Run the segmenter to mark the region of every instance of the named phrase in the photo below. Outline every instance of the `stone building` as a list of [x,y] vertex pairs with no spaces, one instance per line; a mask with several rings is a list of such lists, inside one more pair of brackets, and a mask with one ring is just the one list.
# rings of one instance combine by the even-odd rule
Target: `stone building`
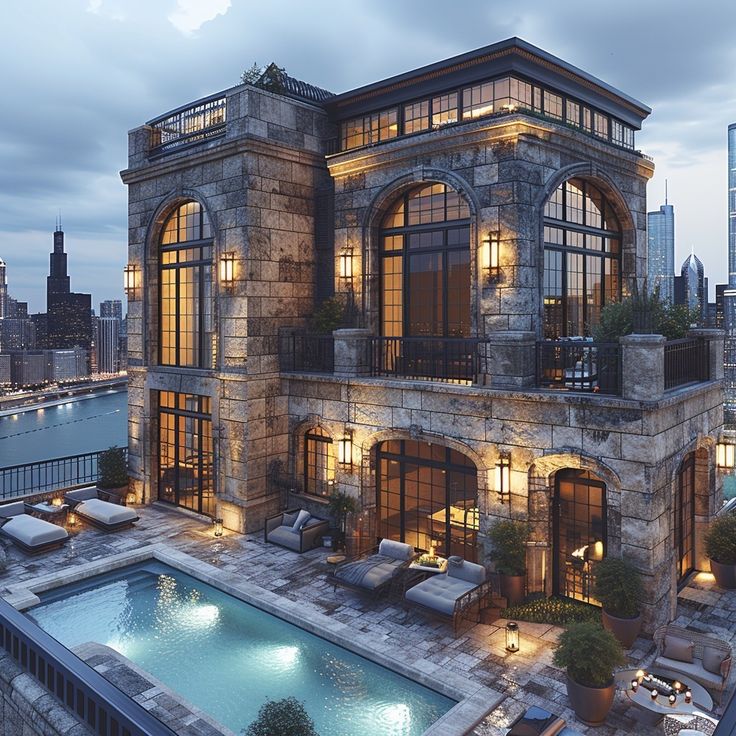
[[[512,39],[336,96],[270,68],[257,84],[239,86],[166,114],[130,132],[128,168],[121,175],[129,188],[128,341],[130,456],[133,489],[144,502],[159,499],[223,520],[228,529],[253,531],[288,501],[324,511],[325,496],[337,487],[359,498],[361,511],[351,523],[356,534],[402,539],[425,549],[484,560],[488,525],[498,518],[526,519],[533,529],[527,557],[527,590],[590,600],[591,572],[601,555],[623,555],[640,567],[646,582],[645,616],[648,627],[672,615],[678,586],[694,570],[708,569],[701,532],[722,499],[714,452],[722,424],[722,337],[719,331],[696,331],[684,342],[670,345],[659,335],[632,335],[604,345],[590,339],[605,304],[623,299],[647,275],[646,186],[655,165],[634,147],[634,135],[650,111],[646,106],[582,71],[519,39]],[[328,308],[338,304],[343,327],[317,335]]]

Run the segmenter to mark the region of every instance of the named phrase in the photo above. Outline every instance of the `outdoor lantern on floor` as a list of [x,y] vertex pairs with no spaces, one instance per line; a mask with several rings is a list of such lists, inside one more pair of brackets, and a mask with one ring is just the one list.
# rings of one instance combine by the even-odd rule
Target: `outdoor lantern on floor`
[[519,628],[517,623],[509,621],[505,627],[506,643],[506,651],[514,653],[519,651]]
[[50,505],[54,507],[60,507],[62,504],[62,498],[57,496],[57,497],[52,498]]
[[343,437],[337,441],[337,459],[339,464],[347,466],[352,465],[352,433],[347,429]]
[[234,288],[235,280],[235,254],[232,252],[223,252],[220,257],[220,280],[223,287],[229,291]]
[[221,537],[223,534],[223,521],[220,517],[213,520],[214,528],[214,537]]
[[140,299],[141,272],[139,266],[134,263],[128,263],[124,269],[124,291],[128,300],[131,301],[136,301]]
[[736,445],[724,442],[719,442],[716,446],[716,464],[719,469],[724,470],[733,470],[736,463]]
[[511,457],[509,451],[501,451],[495,466],[495,485],[499,500],[503,504],[505,500],[510,494],[510,475]]
[[481,248],[481,262],[480,264],[482,272],[490,279],[496,279],[500,274],[500,263],[499,259],[500,245],[500,236],[498,231],[491,231],[483,240]]
[[129,491],[126,495],[126,505],[134,505],[136,502],[136,495],[134,491]]
[[76,512],[70,510],[67,515],[67,523],[69,527],[75,527],[77,523],[77,516]]

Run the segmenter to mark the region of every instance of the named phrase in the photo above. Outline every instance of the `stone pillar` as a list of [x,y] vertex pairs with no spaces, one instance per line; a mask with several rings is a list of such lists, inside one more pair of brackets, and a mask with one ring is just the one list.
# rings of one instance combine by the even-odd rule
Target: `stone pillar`
[[334,340],[334,375],[338,377],[351,377],[366,375],[370,372],[369,357],[369,343],[368,339],[372,334],[370,330],[359,328],[350,328],[348,329],[338,329],[333,332]]
[[622,353],[622,394],[625,399],[644,401],[656,401],[662,398],[664,391],[664,345],[667,339],[661,335],[644,334],[644,335],[633,334],[622,337],[620,341]]
[[536,361],[535,355],[536,343],[536,336],[534,332],[522,331],[497,331],[489,334],[486,340],[481,342],[479,347],[481,363],[480,373],[486,375],[482,383],[495,387],[523,387],[535,385]]
[[710,342],[709,359],[709,375],[711,380],[723,380],[724,376],[724,362],[723,358],[724,352],[725,331],[718,329],[695,328],[688,331],[688,337],[695,338],[701,338]]

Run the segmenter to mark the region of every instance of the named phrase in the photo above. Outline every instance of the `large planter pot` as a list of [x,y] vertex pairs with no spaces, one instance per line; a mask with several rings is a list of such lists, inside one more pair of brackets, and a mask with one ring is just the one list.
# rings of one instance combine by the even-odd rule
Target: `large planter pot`
[[525,597],[525,587],[526,575],[510,575],[500,574],[500,589],[501,595],[507,599],[507,605],[510,607],[518,605],[522,603]]
[[736,565],[725,565],[712,559],[710,561],[712,571],[717,585],[722,588],[727,589],[736,589]]
[[625,649],[630,649],[641,630],[642,618],[640,614],[633,618],[621,618],[608,613],[604,608],[602,611],[602,624],[605,629],[611,632]]
[[572,706],[578,718],[588,725],[598,726],[604,723],[615,697],[616,688],[613,677],[609,686],[603,688],[587,687],[576,682],[567,675],[567,692]]

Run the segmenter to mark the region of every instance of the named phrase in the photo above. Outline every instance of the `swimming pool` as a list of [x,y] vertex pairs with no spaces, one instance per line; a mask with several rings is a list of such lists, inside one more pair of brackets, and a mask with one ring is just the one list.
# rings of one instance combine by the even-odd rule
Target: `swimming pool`
[[91,641],[109,645],[236,733],[253,721],[265,700],[293,696],[304,702],[320,736],[417,736],[455,705],[454,701],[162,563],[153,561],[133,565],[43,594],[39,605],[25,612],[41,627],[69,648]]

